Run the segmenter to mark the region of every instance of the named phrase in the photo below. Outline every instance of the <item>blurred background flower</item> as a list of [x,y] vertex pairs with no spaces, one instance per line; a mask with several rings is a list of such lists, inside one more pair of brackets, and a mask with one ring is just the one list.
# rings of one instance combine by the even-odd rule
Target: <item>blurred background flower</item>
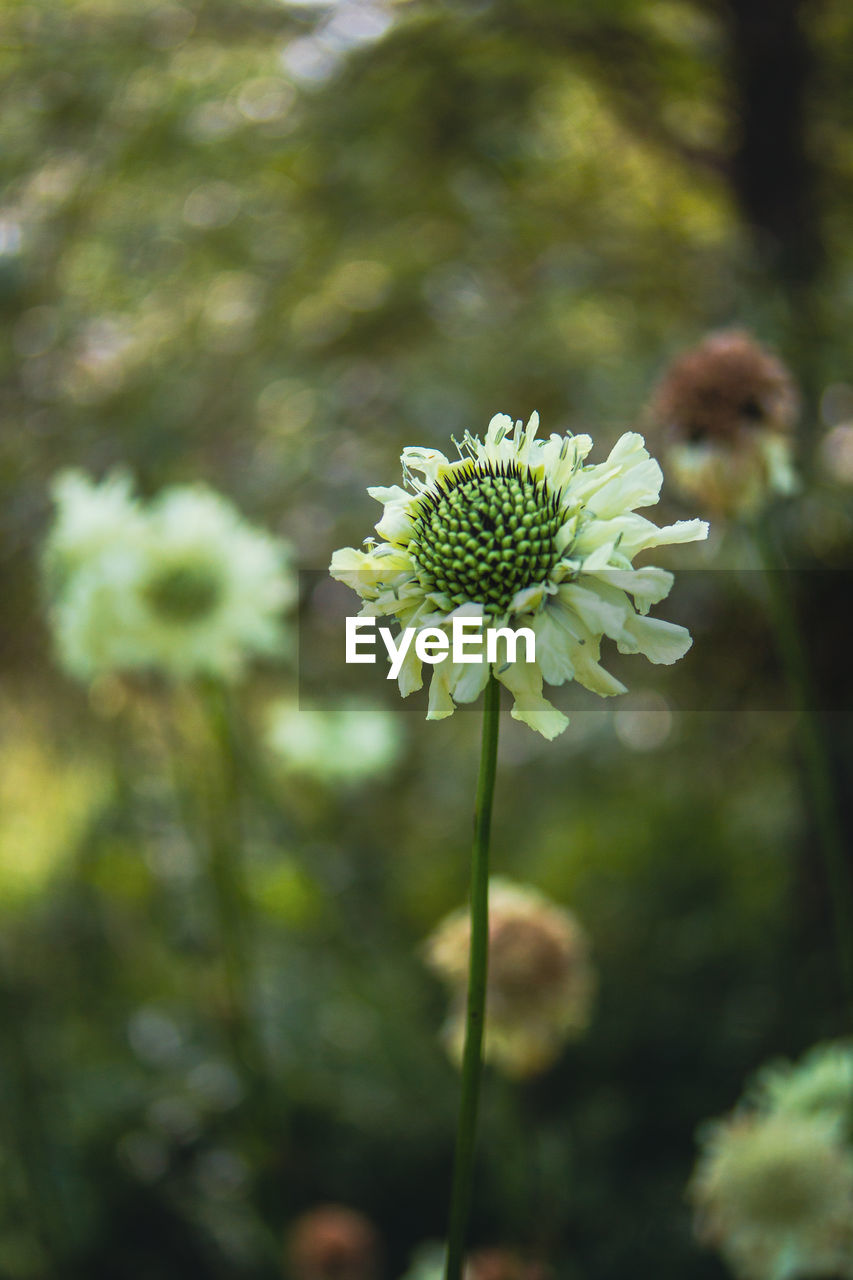
[[57,518],[44,547],[43,560],[58,656],[70,673],[84,680],[103,673],[152,670],[177,678],[209,674],[229,681],[241,673],[251,655],[281,653],[284,643],[280,614],[295,598],[295,585],[283,544],[248,526],[224,498],[200,486],[168,489],[144,510],[131,496],[128,478],[115,475],[96,487],[74,472],[56,481]]
[[704,1242],[718,1247],[736,1275],[748,1280],[782,1280],[808,1274],[847,1276],[853,1274],[853,1154],[843,1149],[831,1128],[819,1121],[792,1117],[774,1116],[735,1119],[715,1130],[692,1182],[692,1195],[697,1207],[697,1233]]
[[[483,1056],[510,1075],[520,1077],[538,1073],[551,1065],[566,1041],[585,1031],[596,984],[586,935],[573,914],[551,902],[533,888],[493,877],[489,885],[489,962]],[[464,1040],[470,936],[469,913],[463,909],[442,920],[425,945],[426,963],[450,986],[453,1007],[444,1033],[454,1062],[461,1063]]]
[[399,760],[403,745],[403,730],[399,716],[379,709],[348,707],[326,710],[299,707],[298,702],[285,700],[272,703],[268,710],[267,744],[277,760],[288,770],[314,778],[329,785],[362,783],[390,772]]
[[719,1249],[736,1275],[748,1280],[767,1280],[804,1275],[853,1275],[853,1148],[851,1144],[851,1103],[853,1099],[853,1053],[848,1043],[819,1045],[796,1064],[778,1062],[760,1071],[746,1092],[746,1101],[729,1118],[706,1125],[700,1132],[701,1152],[689,1189],[696,1209],[696,1231],[702,1241]]
[[743,330],[715,332],[673,362],[659,384],[649,409],[650,419],[664,432],[667,442],[664,459],[672,483],[688,500],[699,501],[705,514],[747,516],[766,506],[774,496],[788,496],[796,490],[792,434],[800,403],[790,373],[780,361]]
[[290,1228],[286,1252],[287,1274],[294,1280],[378,1280],[380,1248],[377,1230],[366,1216],[352,1209],[335,1205],[324,1205],[304,1213]]

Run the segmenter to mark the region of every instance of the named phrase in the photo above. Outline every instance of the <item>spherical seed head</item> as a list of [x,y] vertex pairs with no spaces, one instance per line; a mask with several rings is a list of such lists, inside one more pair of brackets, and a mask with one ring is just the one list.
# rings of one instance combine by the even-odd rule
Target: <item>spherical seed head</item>
[[[530,888],[494,877],[490,882],[489,967],[486,1003],[484,1058],[515,1078],[535,1074],[550,1067],[567,1040],[581,1034],[588,1025],[596,982],[585,933],[572,914]],[[465,908],[446,917],[429,938],[426,949],[427,962],[451,989],[452,1003],[444,1034],[453,1060],[461,1064],[464,1036],[471,921]]]
[[580,939],[576,939],[544,914],[538,918],[507,915],[495,910],[490,929],[490,964],[489,977],[491,985],[505,999],[530,1000],[536,992],[556,987],[563,983],[575,959],[574,951],[578,950],[585,961],[585,950]]
[[194,622],[210,614],[220,600],[222,591],[222,581],[213,564],[195,563],[191,564],[177,564],[159,569],[146,585],[144,595],[149,606],[163,619],[175,623]]
[[516,592],[546,579],[556,559],[555,537],[563,521],[557,497],[549,493],[545,484],[517,465],[497,467],[477,461],[445,478],[437,490],[424,495],[414,526],[414,535],[409,547],[422,587],[448,596],[455,607],[470,601],[483,604],[487,612],[497,616],[505,614]]
[[710,334],[698,345],[682,354],[670,365],[657,389],[651,405],[651,417],[672,433],[673,438],[696,444],[713,440],[733,442],[744,429],[759,428],[785,433],[792,427],[798,413],[798,395],[790,374],[783,363],[745,331],[727,330]]

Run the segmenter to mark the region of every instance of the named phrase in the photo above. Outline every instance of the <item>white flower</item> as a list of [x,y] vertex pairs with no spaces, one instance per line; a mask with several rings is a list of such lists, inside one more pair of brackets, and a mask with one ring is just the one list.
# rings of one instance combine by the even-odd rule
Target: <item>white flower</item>
[[280,701],[270,708],[267,740],[270,748],[288,769],[328,782],[354,784],[388,773],[399,757],[402,745],[402,734],[398,717],[381,710],[358,710],[345,707],[331,710],[301,709],[293,702]]
[[[223,498],[201,486],[172,488],[143,511],[125,495],[125,507],[115,501],[116,521],[111,536],[82,545],[71,570],[57,586],[52,613],[60,659],[71,674],[85,680],[103,672],[151,669],[179,678],[205,674],[231,680],[241,673],[249,656],[279,651],[283,641],[279,613],[294,600],[295,586],[280,542],[249,526]],[[107,494],[90,486],[59,481],[60,531],[64,524],[86,529],[86,516],[81,512],[73,522],[68,509],[69,495],[83,506],[92,499],[107,511]],[[57,543],[56,530],[48,540],[48,549]],[[58,539],[60,548],[71,542],[69,536]]]
[[697,1231],[704,1241],[717,1247],[741,1280],[792,1280],[805,1275],[853,1277],[853,1155],[840,1141],[836,1126],[822,1119],[784,1113],[735,1117],[711,1127],[689,1190],[697,1210]]
[[[573,679],[604,697],[626,691],[624,686],[598,663],[602,638],[613,639],[620,653],[642,653],[654,663],[674,663],[692,644],[686,628],[645,616],[670,590],[673,576],[662,568],[632,566],[634,557],[646,548],[706,538],[708,525],[695,519],[659,528],[635,511],[657,502],[663,475],[637,433],[623,434],[604,463],[584,464],[593,442],[585,435],[537,439],[538,414],[524,427],[502,414],[491,419],[484,442],[466,433],[456,462],[434,449],[406,448],[401,460],[409,490],[398,486],[367,491],[385,508],[376,529],[382,541],[369,540],[365,551],[345,547],[332,557],[331,575],[353,587],[364,600],[362,615],[395,617],[402,628],[450,628],[455,613],[478,613],[495,626],[531,627],[536,639],[536,663],[498,661],[493,672],[514,696],[513,715],[550,739],[569,723],[542,695],[543,680],[557,686]],[[430,688],[429,719],[451,715],[457,703],[475,701],[489,679],[488,662],[461,664],[446,660],[435,666]],[[403,697],[422,686],[421,662],[411,644],[398,679]]]

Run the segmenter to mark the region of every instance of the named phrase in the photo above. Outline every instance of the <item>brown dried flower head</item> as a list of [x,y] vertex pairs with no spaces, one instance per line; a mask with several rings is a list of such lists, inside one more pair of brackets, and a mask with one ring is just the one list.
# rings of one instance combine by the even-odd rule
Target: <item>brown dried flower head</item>
[[727,330],[713,333],[672,362],[658,386],[647,413],[666,438],[664,459],[668,477],[689,499],[702,501],[716,515],[749,515],[759,508],[774,494],[789,494],[797,488],[791,453],[791,431],[799,412],[799,397],[791,376],[783,363],[744,330]]
[[[485,1056],[511,1075],[522,1076],[543,1070],[552,1063],[566,1040],[581,1033],[588,1024],[595,983],[586,934],[574,916],[533,889],[494,877],[490,882],[490,952],[486,1007]],[[425,946],[427,962],[451,989],[452,1005],[445,1033],[452,1058],[461,1061],[470,941],[470,921],[466,910],[454,912],[441,922]]]
[[289,1275],[295,1280],[377,1280],[380,1250],[378,1234],[367,1217],[356,1211],[339,1205],[324,1205],[309,1211],[296,1220],[288,1236],[286,1255]]
[[710,334],[695,347],[682,354],[669,367],[658,387],[650,409],[655,421],[679,439],[693,444],[713,439],[734,442],[741,432],[761,427],[784,433],[790,431],[796,420],[799,406],[799,398],[791,376],[783,363],[744,330],[726,330]]

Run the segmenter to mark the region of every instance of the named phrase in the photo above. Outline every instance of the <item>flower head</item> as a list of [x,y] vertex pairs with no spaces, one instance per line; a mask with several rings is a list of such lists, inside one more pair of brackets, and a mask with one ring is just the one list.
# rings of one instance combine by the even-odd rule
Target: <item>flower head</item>
[[281,643],[279,612],[294,599],[294,584],[280,543],[248,525],[221,496],[200,486],[169,489],[146,509],[131,498],[128,481],[111,477],[99,487],[74,476],[61,478],[56,488],[58,519],[46,545],[47,580],[53,596],[51,612],[60,658],[70,673],[84,680],[105,672],[152,669],[180,678],[206,673],[228,679],[240,674],[249,655],[273,652]]
[[361,710],[345,707],[329,710],[301,709],[293,702],[277,702],[271,707],[267,740],[272,751],[288,769],[328,782],[356,784],[388,772],[399,758],[402,745],[402,735],[398,718],[383,710]]
[[296,1221],[289,1234],[287,1246],[288,1272],[294,1280],[375,1280],[379,1267],[379,1238],[370,1220],[360,1212],[339,1205],[324,1205],[305,1213]]
[[702,500],[710,510],[726,515],[748,514],[760,507],[773,494],[790,494],[797,486],[792,462],[790,434],[797,417],[799,401],[791,376],[782,362],[742,330],[715,332],[676,359],[665,373],[652,399],[649,416],[667,435],[665,462],[672,479],[688,498]]
[[834,1127],[819,1119],[788,1114],[760,1115],[737,1115],[710,1128],[689,1190],[697,1210],[697,1230],[700,1238],[720,1249],[737,1276],[747,1280],[791,1280],[802,1275],[853,1276],[853,1156],[841,1143]]
[[[341,549],[332,558],[331,575],[353,587],[363,599],[362,616],[393,617],[402,628],[450,630],[454,616],[476,616],[493,626],[529,627],[535,634],[536,661],[509,660],[508,652],[499,650],[493,673],[514,695],[513,715],[551,739],[569,723],[542,695],[543,679],[557,686],[573,679],[605,697],[626,689],[599,664],[601,640],[607,635],[622,653],[642,653],[653,662],[672,664],[686,652],[692,642],[686,628],[646,616],[650,607],[667,596],[673,577],[663,569],[632,566],[635,555],[650,547],[705,538],[708,526],[696,519],[659,528],[635,510],[657,502],[663,475],[636,433],[623,434],[604,463],[584,464],[593,442],[586,435],[537,440],[538,414],[525,427],[502,414],[491,419],[484,442],[466,433],[455,462],[433,449],[406,448],[401,459],[407,487],[373,488],[368,491],[385,509],[376,529],[382,541],[368,540],[366,550]],[[457,703],[474,701],[487,683],[491,666],[484,657],[475,662],[443,661],[435,666],[430,688],[429,719],[451,715]],[[422,686],[421,660],[411,645],[398,676],[403,697]]]
[[[566,1040],[582,1033],[588,1024],[595,983],[586,935],[575,917],[534,889],[495,877],[490,880],[489,945],[490,952],[486,1006],[484,1056],[512,1076],[526,1076],[546,1069],[555,1060]],[[445,917],[426,943],[426,959],[431,968],[447,983],[453,998],[445,1035],[450,1054],[458,1064],[461,1060],[464,1041],[471,922],[466,908]]]

